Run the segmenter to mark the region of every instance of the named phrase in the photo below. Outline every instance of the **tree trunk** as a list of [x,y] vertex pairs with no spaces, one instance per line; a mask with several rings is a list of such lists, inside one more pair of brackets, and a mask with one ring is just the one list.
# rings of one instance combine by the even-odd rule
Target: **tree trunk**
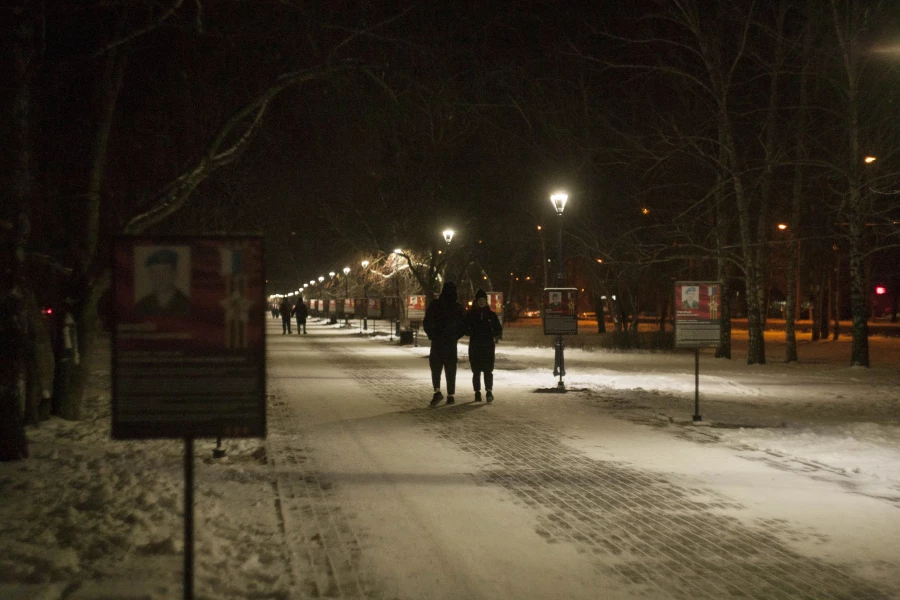
[[809,301],[810,305],[811,337],[813,342],[821,340],[821,331],[820,327],[821,321],[821,287],[819,283],[814,283],[810,286],[811,290]]
[[840,287],[840,255],[836,253],[836,260],[834,280],[835,281],[834,288],[835,292],[834,303],[834,315],[833,340],[838,341],[840,334],[841,300]]
[[29,211],[32,193],[31,115],[31,75],[37,50],[36,39],[36,24],[40,19],[38,2],[21,0],[10,13],[17,19],[14,23],[4,23],[3,32],[9,34],[11,51],[12,73],[10,104],[3,107],[10,126],[9,147],[11,188],[2,193],[11,200],[0,204],[0,320],[0,461],[18,460],[28,456],[27,440],[24,431],[23,414],[26,403],[27,372],[26,355],[29,342],[28,319],[26,302],[27,288],[25,258],[30,231]]

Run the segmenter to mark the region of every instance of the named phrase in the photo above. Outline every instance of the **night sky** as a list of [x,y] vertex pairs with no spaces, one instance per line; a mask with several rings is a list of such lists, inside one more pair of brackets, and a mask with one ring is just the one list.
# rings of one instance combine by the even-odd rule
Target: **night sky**
[[[267,238],[270,292],[285,291],[326,271],[339,269],[351,258],[400,246],[425,249],[439,242],[442,228],[456,228],[461,249],[481,241],[483,256],[498,281],[510,270],[536,270],[537,224],[556,230],[548,194],[561,187],[571,194],[565,217],[573,236],[567,243],[574,254],[612,257],[627,240],[638,245],[628,255],[674,245],[710,248],[711,190],[715,184],[715,99],[706,92],[693,38],[673,16],[673,3],[651,0],[636,3],[497,0],[490,2],[240,1],[75,3],[60,1],[42,5],[21,1],[24,11],[9,13],[10,33],[32,27],[26,71],[31,91],[29,134],[33,183],[28,204],[33,226],[31,246],[64,262],[83,229],[83,200],[99,126],[103,121],[103,91],[121,73],[103,175],[100,249],[136,214],[152,204],[160,189],[201,159],[224,122],[287,73],[307,71],[314,75],[274,96],[249,145],[236,161],[209,174],[176,215],[150,228],[152,233],[263,231]],[[804,16],[804,2],[788,2],[783,35],[789,40],[778,97],[776,191],[768,208],[774,220],[786,217],[792,169],[789,161],[800,35],[806,22],[815,26],[812,130],[817,135],[808,148],[824,166],[807,179],[827,206],[825,221],[835,222],[841,207],[839,158],[847,149],[841,117],[840,60],[825,12]],[[748,189],[755,195],[761,160],[777,10],[736,1],[697,10],[697,21],[725,65],[738,48],[745,51],[732,72],[730,103]],[[898,68],[881,61],[865,92],[880,108],[866,120],[868,146],[880,150],[881,175],[897,171],[888,166],[896,132],[896,85],[885,84]],[[891,37],[898,11],[878,4],[882,18],[860,38],[868,45]],[[7,87],[2,100],[11,113],[14,87]],[[14,163],[18,149],[7,147],[3,160]]]

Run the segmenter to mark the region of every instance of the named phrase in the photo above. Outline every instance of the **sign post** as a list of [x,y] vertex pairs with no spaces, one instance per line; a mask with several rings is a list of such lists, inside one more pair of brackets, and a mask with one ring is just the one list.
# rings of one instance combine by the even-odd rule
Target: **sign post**
[[675,348],[693,348],[695,352],[695,408],[693,418],[694,422],[702,421],[699,406],[699,378],[700,362],[699,357],[701,348],[716,347],[719,341],[721,320],[720,311],[722,282],[710,281],[688,282],[675,282],[674,292],[675,298]]
[[263,243],[259,236],[180,236],[176,237],[138,236],[115,238],[113,247],[112,408],[112,439],[181,439],[185,440],[184,599],[193,599],[194,546],[193,479],[194,437],[265,437],[265,380]]
[[554,367],[553,375],[559,377],[557,392],[566,393],[563,378],[566,374],[564,362],[564,335],[577,335],[578,331],[577,314],[577,306],[578,292],[577,288],[545,288],[543,292],[543,326],[545,335],[556,335]]

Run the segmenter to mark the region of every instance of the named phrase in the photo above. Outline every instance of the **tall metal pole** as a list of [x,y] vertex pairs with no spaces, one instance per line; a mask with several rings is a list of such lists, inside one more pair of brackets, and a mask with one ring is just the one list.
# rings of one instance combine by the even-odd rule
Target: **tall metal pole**
[[[562,378],[566,375],[564,363],[564,343],[562,335],[557,335],[556,346],[554,375],[558,375],[559,379],[557,387],[559,391],[565,391],[565,385]],[[558,259],[557,286],[562,288],[565,284],[565,278],[563,258],[563,243],[562,230],[563,226],[562,217],[562,212],[559,212],[558,251]]]

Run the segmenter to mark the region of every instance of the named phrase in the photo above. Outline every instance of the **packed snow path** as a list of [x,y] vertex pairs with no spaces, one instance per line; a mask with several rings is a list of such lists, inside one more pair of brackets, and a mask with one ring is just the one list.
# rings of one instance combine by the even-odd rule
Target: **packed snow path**
[[516,370],[497,370],[494,405],[473,404],[467,363],[461,361],[457,384],[457,405],[429,408],[430,382],[424,349],[400,348],[313,323],[307,336],[283,336],[271,320],[268,340],[270,421],[268,450],[276,472],[279,510],[289,551],[294,590],[298,597],[374,598],[690,598],[827,599],[897,598],[898,552],[892,540],[900,529],[900,511],[888,502],[851,493],[833,483],[741,458],[727,448],[700,444],[600,413],[574,395],[535,394],[533,382],[517,382]]

